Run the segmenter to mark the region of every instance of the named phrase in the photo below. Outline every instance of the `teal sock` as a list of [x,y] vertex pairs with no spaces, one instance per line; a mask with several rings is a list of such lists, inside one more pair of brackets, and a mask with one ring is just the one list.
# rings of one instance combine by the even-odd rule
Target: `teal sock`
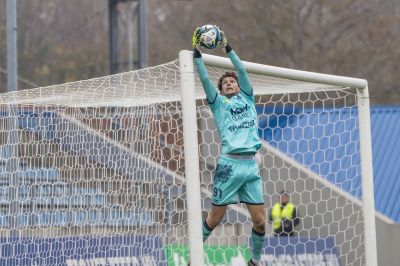
[[207,239],[211,233],[213,229],[209,227],[207,223],[206,224],[206,220],[204,220],[202,224],[202,228],[203,242],[207,240]]
[[264,241],[265,232],[261,233],[258,232],[253,229],[252,230],[251,236],[252,246],[253,244],[252,253],[252,257],[253,261],[257,263],[260,262],[261,257],[261,253]]

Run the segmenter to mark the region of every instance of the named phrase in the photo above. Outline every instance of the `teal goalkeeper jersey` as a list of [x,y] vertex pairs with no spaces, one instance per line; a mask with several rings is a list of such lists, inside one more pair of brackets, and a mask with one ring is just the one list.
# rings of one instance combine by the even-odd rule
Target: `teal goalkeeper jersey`
[[204,90],[206,93],[208,103],[213,113],[216,124],[220,135],[222,148],[222,154],[255,153],[262,146],[258,134],[258,127],[257,114],[254,99],[253,90],[244,66],[234,51],[230,51],[228,55],[238,73],[238,77],[240,92],[230,98],[218,94],[216,89],[210,80],[202,58],[195,58],[195,62]]

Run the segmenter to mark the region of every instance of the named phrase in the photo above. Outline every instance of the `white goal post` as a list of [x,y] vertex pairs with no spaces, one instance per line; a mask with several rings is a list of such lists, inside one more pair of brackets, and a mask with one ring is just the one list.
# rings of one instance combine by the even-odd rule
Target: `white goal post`
[[[374,200],[371,137],[369,98],[367,81],[362,79],[295,70],[247,62],[243,62],[248,72],[254,74],[258,74],[280,78],[339,86],[353,88],[357,90],[358,112],[360,131],[360,149],[363,198],[362,202],[363,206],[365,238],[365,257],[366,265],[371,266],[377,265],[377,255]],[[197,266],[204,265],[203,256],[203,245],[201,239],[201,209],[200,199],[198,167],[197,136],[196,114],[195,89],[195,77],[193,63],[193,53],[190,51],[181,51],[179,54],[181,77],[182,100],[185,146],[185,151],[191,151],[185,154],[186,161],[186,171],[188,192],[189,230],[190,254],[192,258],[192,264]],[[217,67],[227,69],[233,69],[233,65],[228,58],[221,57],[205,54],[203,54],[204,63],[208,66]],[[255,87],[255,95],[258,91]],[[292,92],[288,89],[287,93]]]

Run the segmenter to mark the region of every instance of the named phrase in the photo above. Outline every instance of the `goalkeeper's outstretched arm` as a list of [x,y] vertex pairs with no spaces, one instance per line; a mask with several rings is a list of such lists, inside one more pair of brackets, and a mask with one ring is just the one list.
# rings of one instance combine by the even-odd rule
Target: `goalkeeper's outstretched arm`
[[209,78],[208,73],[204,64],[200,51],[195,47],[194,48],[194,60],[203,88],[206,94],[207,100],[209,104],[213,104],[218,94],[216,89]]
[[231,61],[235,68],[238,74],[238,81],[240,89],[247,95],[249,96],[253,96],[253,89],[246,70],[244,64],[243,64],[238,56],[229,44],[226,44],[225,49],[226,52]]
[[233,51],[232,47],[228,44],[226,36],[224,32],[220,27],[221,37],[221,41],[219,45],[226,53],[230,59],[236,70],[238,74],[238,81],[240,89],[247,95],[249,96],[253,96],[253,90],[249,79],[248,74],[243,64],[237,54]]

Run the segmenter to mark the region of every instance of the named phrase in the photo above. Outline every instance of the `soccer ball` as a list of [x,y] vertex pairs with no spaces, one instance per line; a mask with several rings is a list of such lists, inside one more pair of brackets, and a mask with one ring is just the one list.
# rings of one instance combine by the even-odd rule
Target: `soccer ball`
[[215,25],[204,25],[200,27],[200,45],[205,48],[210,49],[216,48],[221,41],[222,37],[220,29]]

